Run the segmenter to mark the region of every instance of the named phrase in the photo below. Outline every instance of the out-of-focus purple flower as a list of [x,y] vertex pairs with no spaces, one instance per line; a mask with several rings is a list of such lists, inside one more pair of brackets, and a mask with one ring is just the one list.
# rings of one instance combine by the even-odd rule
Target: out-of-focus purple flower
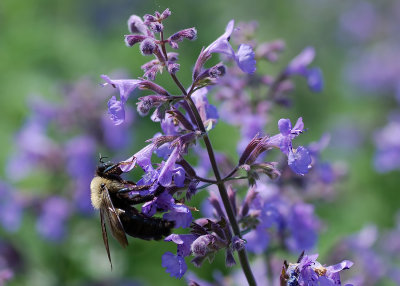
[[399,47],[399,45],[384,42],[381,42],[368,50],[368,53],[363,53],[353,56],[346,68],[344,74],[345,78],[353,84],[365,91],[369,93],[379,91],[379,95],[381,95],[383,90],[392,94],[395,92],[399,81],[398,75],[400,71],[400,65],[397,61],[393,61],[397,54]]
[[0,268],[0,286],[6,285],[5,284],[6,282],[10,280],[14,277],[14,273],[11,269],[7,268]]
[[101,119],[102,126],[103,132],[103,139],[108,147],[114,150],[118,150],[126,146],[130,142],[130,138],[126,135],[129,134],[129,128],[134,119],[134,112],[130,108],[126,108],[125,121],[121,124],[117,125],[113,124],[111,120],[105,114]]
[[308,66],[313,60],[315,56],[315,49],[312,47],[307,47],[289,63],[284,73],[286,76],[295,75],[299,75],[305,77],[307,80],[308,85],[311,91],[320,92],[323,88],[323,80],[322,71],[318,68],[313,68],[309,69]]
[[318,236],[317,233],[320,224],[314,213],[314,206],[307,204],[299,203],[292,206],[290,214],[288,220],[288,227],[291,233],[291,235],[286,242],[288,246],[293,252],[312,249],[316,244]]
[[71,208],[67,200],[61,197],[54,196],[47,199],[43,202],[41,214],[38,218],[36,225],[37,230],[40,235],[46,239],[50,241],[56,242],[62,240],[66,233],[67,221],[71,213]]
[[179,279],[181,279],[187,270],[187,266],[185,262],[183,257],[179,255],[175,255],[171,252],[167,252],[163,254],[162,259],[162,267],[166,268],[166,272],[170,273],[170,277],[175,277]]
[[349,33],[353,40],[354,37],[359,40],[364,41],[373,36],[376,31],[374,30],[379,26],[377,22],[379,19],[377,12],[373,4],[366,1],[358,1],[343,13],[340,18],[340,23],[341,27],[345,32]]
[[0,222],[2,226],[5,230],[9,232],[13,232],[17,231],[20,227],[22,217],[23,213],[23,204],[20,197],[18,195],[17,191],[4,183],[0,182]]
[[18,150],[18,154],[17,154],[11,158],[8,164],[7,172],[8,177],[17,180],[21,179],[28,175],[35,165],[35,169],[38,165],[45,166],[50,166],[58,164],[55,159],[57,156],[59,162],[60,150],[55,141],[47,135],[48,122],[47,122],[36,116],[31,116],[26,122],[25,124],[18,133],[16,137],[16,142]]
[[207,97],[208,90],[207,88],[203,88],[196,91],[192,94],[192,98],[198,110],[204,125],[205,125],[208,130],[214,127],[217,122],[219,118],[218,112],[215,106],[211,105],[208,100]]
[[87,194],[87,186],[90,185],[91,177],[96,165],[94,160],[96,151],[96,143],[94,139],[88,136],[80,136],[69,140],[66,144],[66,170],[74,181],[75,189],[73,197],[78,210],[87,213],[91,213],[93,209],[91,205],[90,198]]
[[375,155],[374,162],[375,167],[378,172],[387,172],[391,171],[395,169],[400,169],[400,142],[399,138],[400,130],[400,116],[392,116],[388,124],[380,130],[377,131],[374,135],[374,139],[377,150]]
[[312,47],[306,47],[301,53],[291,60],[286,69],[286,73],[289,75],[295,74],[302,75],[306,75],[307,73],[307,66],[314,60],[315,54],[315,49]]

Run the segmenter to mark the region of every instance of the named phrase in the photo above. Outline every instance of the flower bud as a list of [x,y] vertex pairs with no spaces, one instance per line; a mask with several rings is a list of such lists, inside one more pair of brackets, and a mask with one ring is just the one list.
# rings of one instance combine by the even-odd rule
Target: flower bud
[[144,24],[148,25],[153,22],[156,22],[158,20],[157,17],[154,16],[149,14],[147,14],[143,16],[144,22]]
[[232,240],[232,249],[238,251],[242,250],[243,248],[244,250],[245,245],[245,241],[242,239],[236,236],[234,236]]
[[171,10],[170,12],[169,8],[165,9],[162,13],[161,12],[160,19],[163,20],[167,18],[171,15]]
[[140,88],[143,89],[148,89],[153,91],[160,95],[167,96],[169,96],[169,93],[162,87],[158,85],[151,81],[148,81],[144,80],[140,82]]
[[227,249],[226,254],[226,258],[225,263],[227,267],[232,267],[237,264],[236,263],[236,262],[232,253],[230,249]]
[[126,46],[131,47],[137,43],[141,42],[147,38],[146,36],[140,35],[126,35],[124,40],[126,45]]
[[180,65],[176,63],[168,63],[168,71],[170,74],[174,74],[179,71],[180,67]]
[[150,38],[146,38],[146,39],[142,41],[140,46],[140,50],[143,55],[149,55],[153,54],[156,48],[156,44],[154,40]]
[[211,244],[214,243],[215,239],[213,235],[207,234],[209,235],[203,235],[199,237],[193,242],[191,246],[191,250],[195,256],[205,256],[207,253],[209,248],[207,247]]
[[155,32],[159,33],[163,31],[164,27],[161,23],[155,22],[153,23],[151,23],[148,25],[151,30]]
[[137,103],[137,110],[141,116],[146,116],[149,112],[153,105],[153,101],[151,99],[147,98],[146,98]]
[[147,30],[147,28],[141,18],[136,15],[132,15],[128,20],[128,23],[127,21],[129,31],[133,34],[146,34]]
[[194,27],[186,29],[182,30],[181,30],[171,36],[170,36],[168,40],[174,42],[179,42],[183,41],[184,38],[191,40],[195,40],[197,37],[197,31]]

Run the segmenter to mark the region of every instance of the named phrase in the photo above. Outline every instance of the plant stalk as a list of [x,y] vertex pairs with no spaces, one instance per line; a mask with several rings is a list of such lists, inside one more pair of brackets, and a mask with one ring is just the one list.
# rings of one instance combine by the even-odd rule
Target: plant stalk
[[[178,79],[175,74],[170,74],[173,80],[180,89],[185,96],[185,99],[188,104],[194,115],[196,120],[196,124],[200,130],[203,134],[203,138],[209,157],[212,168],[217,182],[216,183],[228,217],[231,226],[234,234],[241,239],[241,234],[240,229],[238,224],[233,210],[229,200],[226,188],[224,182],[221,177],[217,164],[215,156],[212,145],[198,111],[191,97],[191,95],[195,87],[192,85],[188,93]],[[238,254],[241,266],[248,282],[250,286],[256,286],[256,282],[253,273],[252,273],[245,248],[238,251]],[[164,54],[166,60],[168,60],[164,42],[162,45],[162,50]],[[161,40],[163,40],[163,33],[161,33]]]

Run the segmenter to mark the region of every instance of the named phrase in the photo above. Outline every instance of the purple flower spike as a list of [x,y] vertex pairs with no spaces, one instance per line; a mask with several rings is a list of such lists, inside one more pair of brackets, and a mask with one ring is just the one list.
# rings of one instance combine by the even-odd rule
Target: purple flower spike
[[311,157],[309,154],[308,150],[302,146],[299,146],[298,148],[294,150],[292,149],[289,154],[288,159],[288,164],[290,167],[296,174],[303,175],[307,173],[311,167],[311,161],[312,163]]
[[162,257],[162,267],[166,268],[166,272],[169,273],[171,277],[175,277],[179,279],[181,279],[187,270],[187,266],[185,262],[183,257],[178,255],[175,256],[174,254],[170,252],[166,252]]

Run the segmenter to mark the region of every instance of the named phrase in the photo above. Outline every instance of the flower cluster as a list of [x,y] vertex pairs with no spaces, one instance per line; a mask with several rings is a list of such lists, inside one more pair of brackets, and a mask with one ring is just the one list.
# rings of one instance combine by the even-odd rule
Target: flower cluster
[[[39,235],[47,240],[55,242],[60,241],[64,238],[67,232],[67,223],[74,213],[86,214],[92,214],[92,208],[88,194],[88,186],[93,176],[93,170],[97,164],[96,159],[98,152],[103,148],[118,150],[125,146],[130,140],[126,131],[132,121],[132,112],[129,113],[129,120],[123,125],[115,127],[104,112],[104,100],[110,96],[108,92],[87,79],[83,79],[72,86],[65,87],[62,102],[54,103],[39,97],[32,97],[30,104],[30,114],[23,126],[16,135],[16,152],[10,156],[7,167],[8,178],[12,179],[16,185],[25,181],[30,180],[35,176],[45,176],[53,177],[55,183],[49,184],[36,194],[34,190],[30,190],[29,194],[22,195],[17,188],[2,183],[0,187],[0,201],[1,225],[10,233],[19,229],[23,212],[27,211],[34,214],[36,218],[36,229]],[[54,195],[54,188],[58,190]]]
[[337,243],[333,249],[332,257],[334,258],[345,254],[355,261],[357,270],[347,281],[355,285],[380,285],[388,280],[397,285],[400,283],[400,267],[398,263],[398,259],[400,252],[400,245],[398,239],[400,232],[400,214],[398,213],[396,217],[395,224],[392,229],[379,231],[378,227],[372,224],[366,225],[358,232],[342,239]]
[[[124,36],[127,47],[138,45],[142,55],[154,57],[142,66],[143,76],[136,79],[113,79],[106,75],[101,76],[105,82],[103,86],[109,85],[119,91],[119,98],[112,96],[108,102],[108,111],[115,126],[125,122],[125,109],[129,106],[128,99],[138,88],[150,93],[138,98],[137,109],[140,116],[147,116],[152,109],[151,121],[160,123],[162,132],[154,135],[146,146],[119,164],[122,171],[128,173],[139,167],[144,173],[136,185],[149,186],[139,191],[131,191],[130,195],[152,196],[152,200],[143,204],[141,214],[150,217],[162,212],[164,219],[174,221],[175,227],[190,228],[190,233],[168,235],[165,240],[177,244],[177,253],[167,252],[162,256],[162,265],[171,276],[182,278],[188,268],[184,257],[195,256],[191,261],[198,268],[206,259],[211,262],[218,251],[225,251],[226,266],[235,266],[234,252],[238,253],[248,283],[254,286],[255,282],[247,260],[246,251],[261,253],[267,251],[273,241],[278,247],[297,253],[315,246],[320,223],[311,204],[304,202],[298,192],[312,193],[312,186],[318,184],[328,189],[341,175],[331,165],[320,160],[320,153],[327,144],[327,136],[309,146],[294,146],[293,140],[306,131],[301,116],[293,125],[290,119],[282,118],[277,122],[278,132],[274,135],[263,134],[266,127],[272,121],[269,112],[274,105],[290,106],[290,92],[294,89],[293,76],[299,75],[305,78],[311,91],[318,92],[323,88],[322,74],[319,68],[309,67],[315,56],[314,48],[308,47],[286,65],[276,77],[257,73],[256,64],[257,60],[276,61],[284,46],[281,40],[258,44],[253,38],[256,23],[241,24],[235,30],[235,21],[229,21],[223,34],[201,51],[194,65],[191,82],[187,88],[178,79],[180,68],[177,52],[167,52],[168,47],[177,50],[183,40],[196,40],[197,30],[193,28],[182,29],[168,37],[164,34],[165,21],[171,14],[170,9],[141,17],[132,14],[128,21],[129,35]],[[242,136],[238,145],[239,159],[237,163],[233,163],[225,156],[213,150],[209,136],[220,119],[240,127]],[[205,188],[209,188],[209,200],[200,208],[205,217],[194,220],[191,212],[196,209],[189,204],[192,197]],[[158,73],[166,71],[180,90],[180,94],[174,94],[154,82]],[[320,275],[322,279],[338,281],[337,267],[333,266]],[[286,159],[276,162],[267,161],[266,157],[271,149],[279,150]],[[208,68],[207,63],[213,54],[219,54],[223,61]],[[317,265],[316,256],[312,256],[307,263],[303,262],[300,268],[305,271],[312,265]],[[198,156],[197,165],[185,158],[190,149]],[[219,103],[219,109],[208,100],[213,93],[213,102]],[[231,37],[238,46],[236,51],[230,42]],[[215,179],[207,179],[210,171],[214,173]],[[248,188],[240,179],[248,179]],[[247,190],[241,203],[241,192]],[[206,148],[202,148],[198,141],[203,141]],[[236,172],[244,176],[235,177]]]
[[[340,23],[344,35],[347,37],[345,41],[356,48],[356,54],[350,49],[350,59],[345,71],[346,77],[350,83],[362,90],[362,93],[379,95],[381,97],[386,96],[387,104],[386,109],[391,111],[386,125],[375,132],[373,137],[376,147],[376,153],[374,157],[374,165],[376,170],[382,173],[400,169],[400,153],[398,136],[399,124],[400,84],[399,78],[400,66],[399,62],[394,60],[400,47],[400,41],[395,35],[399,33],[398,21],[400,9],[398,3],[386,3],[389,5],[377,5],[374,3],[361,1],[354,4],[347,12],[342,15]],[[359,49],[360,45],[368,48]],[[353,17],[357,13],[357,20]]]

